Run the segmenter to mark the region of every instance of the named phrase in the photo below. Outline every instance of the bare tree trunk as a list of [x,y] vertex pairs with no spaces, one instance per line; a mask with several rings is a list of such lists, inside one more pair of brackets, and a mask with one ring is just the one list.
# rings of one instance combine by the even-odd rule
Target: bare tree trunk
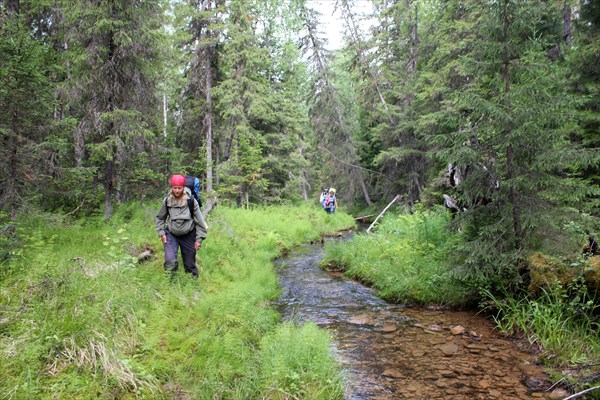
[[[114,161],[115,153],[106,160],[104,181],[105,195],[104,214],[106,219],[110,219],[112,216],[112,206],[111,204],[113,196],[115,178],[114,173],[115,164]],[[108,60],[113,60],[116,50],[116,46],[114,38],[114,32],[110,32],[108,47],[109,51],[107,56]],[[116,109],[115,101],[112,94],[109,94],[107,101],[107,110],[111,116],[111,118],[115,118],[112,114]],[[108,123],[108,128],[106,134],[109,137],[117,134],[115,122],[111,119]],[[117,150],[112,146],[112,149],[116,154]],[[112,5],[114,9],[114,3]]]
[[[523,236],[520,210],[517,198],[518,195],[515,187],[516,169],[514,158],[514,150],[512,145],[509,141],[506,151],[507,161],[507,173],[510,183],[509,198],[512,208],[513,226],[517,248],[521,246],[521,240]],[[508,7],[509,0],[504,0],[503,5],[503,39],[505,43],[505,47],[503,57],[502,75],[504,82],[505,106],[505,110],[507,114],[511,114],[511,106],[510,65],[510,58],[507,45],[508,41],[508,33],[510,21]],[[510,136],[511,131],[505,133]],[[507,129],[511,129],[509,126]]]
[[368,233],[378,221],[391,206],[394,203],[400,199],[400,195],[396,195],[393,199],[384,209],[376,218],[369,227],[366,231]]
[[567,46],[571,45],[572,36],[571,19],[571,7],[565,2],[563,10],[564,35],[564,39]]
[[360,173],[359,176],[358,181],[359,179],[359,184],[363,193],[363,195],[368,206],[372,206],[373,204],[370,198],[362,173]]
[[414,73],[417,71],[418,49],[419,40],[418,31],[418,3],[416,2],[414,3],[415,11],[415,18],[414,22],[411,26],[411,41],[410,58],[410,62],[411,72]]
[[212,82],[211,51],[207,55],[205,62],[206,62],[206,114],[204,124],[206,131],[206,181],[207,203],[204,212],[206,214],[210,213],[213,206],[217,204],[217,199],[214,193],[213,184],[213,160],[212,156],[213,152],[213,146],[212,127],[213,123],[212,108]]
[[86,128],[85,118],[81,120],[79,124],[75,128],[73,133],[74,147],[74,157],[75,167],[79,168],[83,166],[83,162],[85,147],[85,134],[84,132]]
[[8,13],[16,13],[16,14],[20,13],[20,1],[18,0],[8,0],[6,3],[6,8]]
[[[214,55],[214,45],[211,41],[211,33],[207,25],[205,38],[208,42],[204,53],[206,57],[204,61],[205,65],[204,71],[205,75],[205,89],[206,111],[204,122],[206,141],[206,185],[207,201],[204,210],[204,214],[209,214],[212,209],[217,203],[217,198],[214,192],[213,183],[213,133],[212,129],[213,125],[212,79],[212,62]],[[212,8],[211,0],[206,0],[203,6],[203,11],[210,11]]]
[[168,109],[167,96],[165,92],[163,95],[163,135],[166,139],[167,136],[168,128]]
[[9,169],[8,177],[12,179],[7,179],[7,185],[6,189],[7,195],[7,201],[9,205],[9,217],[11,221],[14,221],[16,217],[16,208],[17,190],[14,177],[18,177],[18,148],[17,144],[18,130],[18,111],[17,107],[13,105],[12,122],[12,133],[9,137],[8,141],[10,154]]
[[105,190],[104,213],[106,219],[110,219],[112,214],[111,203],[114,188],[113,169],[113,160],[107,160],[105,166],[105,175],[104,182]]
[[[308,200],[308,190],[307,186],[308,186],[307,182],[306,173],[304,170],[302,173],[301,171],[300,186],[300,192],[301,190],[303,200]],[[304,156],[302,147],[301,149],[300,147],[300,154],[302,158]]]

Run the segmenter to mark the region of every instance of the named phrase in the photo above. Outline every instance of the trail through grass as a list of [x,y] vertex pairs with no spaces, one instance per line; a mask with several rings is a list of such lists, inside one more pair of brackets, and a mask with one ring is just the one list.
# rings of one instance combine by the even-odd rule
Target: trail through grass
[[[271,303],[280,294],[272,260],[295,245],[353,225],[353,219],[342,212],[330,216],[317,207],[304,206],[259,208],[252,210],[218,208],[208,219],[210,230],[199,254],[200,279],[195,281],[180,268],[173,281],[164,276],[162,266],[162,248],[154,230],[154,217],[158,204],[129,204],[121,207],[110,222],[94,218],[73,222],[59,216],[30,214],[21,218],[17,225],[18,246],[14,246],[10,257],[3,262],[0,272],[0,354],[1,398],[6,399],[188,398],[193,399],[286,399],[290,398],[343,399],[342,376],[329,350],[330,338],[326,332],[312,325],[298,326],[281,323]],[[135,255],[148,246],[156,248],[156,256],[149,262],[137,265]]]

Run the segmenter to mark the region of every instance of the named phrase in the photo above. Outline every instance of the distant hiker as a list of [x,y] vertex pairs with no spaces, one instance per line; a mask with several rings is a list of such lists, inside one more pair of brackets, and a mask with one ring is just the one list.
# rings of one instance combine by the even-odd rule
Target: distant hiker
[[336,199],[335,192],[336,192],[334,188],[330,188],[329,191],[328,195],[326,196],[322,202],[323,209],[327,212],[331,214],[333,214],[338,207],[337,201]]
[[322,190],[321,194],[320,192],[319,202],[322,206],[324,200],[328,194],[328,188],[324,187]]
[[195,258],[197,250],[201,248],[202,242],[207,237],[207,225],[201,212],[198,202],[193,196],[190,190],[185,187],[186,179],[184,175],[174,175],[170,177],[171,189],[168,195],[164,200],[156,218],[156,230],[163,244],[165,255],[164,267],[165,271],[172,274],[178,269],[178,249],[181,248],[181,254],[184,266],[185,272],[191,273],[194,278],[198,278],[198,270]]

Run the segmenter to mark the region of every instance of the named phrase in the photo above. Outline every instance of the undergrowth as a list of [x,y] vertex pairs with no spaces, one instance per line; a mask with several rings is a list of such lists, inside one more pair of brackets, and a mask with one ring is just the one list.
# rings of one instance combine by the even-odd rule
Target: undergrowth
[[[286,398],[343,399],[342,377],[329,350],[329,336],[315,326],[280,324],[279,315],[269,303],[280,294],[272,260],[295,245],[353,225],[353,219],[342,212],[329,216],[320,209],[307,206],[259,208],[250,210],[218,208],[208,217],[209,235],[198,255],[200,278],[196,281],[180,269],[172,281],[163,275],[162,247],[154,229],[154,217],[159,205],[132,203],[121,206],[109,222],[99,218],[72,221],[63,216],[31,213],[23,214],[14,225],[17,241],[5,241],[0,272],[0,370],[2,399],[119,399],[130,398],[153,399],[190,398],[281,399]],[[151,261],[139,264],[136,255],[143,250],[155,251]]]
[[[556,282],[547,288],[543,288],[540,295],[523,294],[519,296],[514,294],[506,294],[500,298],[485,290],[489,302],[487,308],[500,331],[508,336],[524,338],[531,347],[539,349],[538,356],[541,362],[550,367],[550,371],[561,371],[552,375],[573,391],[580,391],[600,384],[600,342],[597,334],[600,329],[600,319],[598,315],[598,303],[589,295],[585,286],[579,280],[575,279],[567,285],[561,285]],[[596,392],[594,398],[600,398],[600,393]]]
[[442,208],[432,211],[417,211],[412,214],[388,215],[384,217],[382,223],[373,232],[357,234],[351,242],[341,243],[329,243],[326,248],[326,254],[322,265],[333,265],[344,270],[346,275],[367,283],[377,289],[380,296],[391,302],[426,304],[441,304],[458,307],[465,304],[467,289],[451,277],[448,262],[450,252],[458,237],[449,227],[449,213]]

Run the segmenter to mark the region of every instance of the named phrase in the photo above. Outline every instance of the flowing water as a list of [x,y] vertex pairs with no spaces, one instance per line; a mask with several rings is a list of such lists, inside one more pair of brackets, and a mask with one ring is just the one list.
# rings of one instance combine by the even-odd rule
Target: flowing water
[[545,391],[549,383],[542,369],[533,363],[531,356],[495,332],[492,322],[471,312],[440,311],[390,304],[377,297],[371,289],[340,274],[327,272],[317,266],[323,255],[323,246],[319,243],[304,246],[278,262],[278,274],[283,290],[278,305],[285,320],[312,321],[331,332],[333,339],[334,353],[344,369],[346,378],[346,398],[355,400],[366,399],[529,399],[562,398],[559,392],[550,393]]

